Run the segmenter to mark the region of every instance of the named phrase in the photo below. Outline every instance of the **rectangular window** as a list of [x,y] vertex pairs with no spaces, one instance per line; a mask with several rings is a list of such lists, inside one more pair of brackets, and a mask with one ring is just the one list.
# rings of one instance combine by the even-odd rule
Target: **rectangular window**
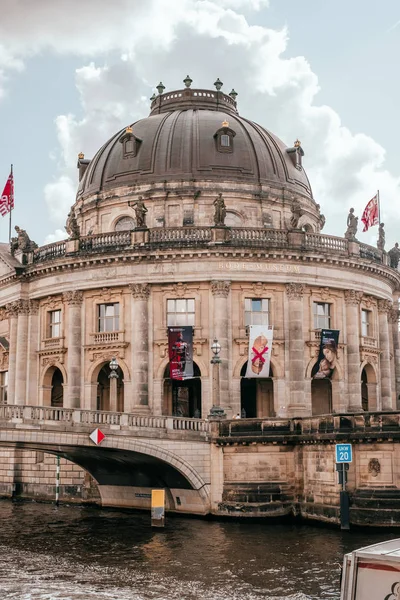
[[253,298],[245,298],[245,326],[254,325],[264,325],[269,326],[269,299],[263,298],[251,299]]
[[167,299],[167,326],[195,326],[195,299]]
[[3,405],[7,404],[8,381],[8,371],[3,371],[5,372],[0,372],[0,404]]
[[98,305],[98,332],[108,332],[119,331],[119,303],[108,303]]
[[221,146],[224,147],[230,147],[230,136],[225,134],[222,134],[221,137]]
[[371,311],[366,310],[362,310],[361,313],[361,324],[362,336],[365,337],[371,337]]
[[332,306],[328,303],[313,302],[314,325],[314,329],[330,329],[331,325],[331,314],[330,308]]
[[48,338],[59,338],[61,335],[61,310],[56,310],[48,312]]

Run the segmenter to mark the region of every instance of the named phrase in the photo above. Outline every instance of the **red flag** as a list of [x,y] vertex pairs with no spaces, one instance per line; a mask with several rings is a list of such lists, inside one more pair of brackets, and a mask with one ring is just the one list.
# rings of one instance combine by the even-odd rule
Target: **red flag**
[[379,206],[378,193],[370,200],[366,206],[362,215],[361,220],[364,224],[363,232],[365,232],[371,227],[379,224]]
[[0,201],[0,215],[4,216],[11,211],[14,207],[14,187],[13,174],[11,170],[8,180],[5,185]]

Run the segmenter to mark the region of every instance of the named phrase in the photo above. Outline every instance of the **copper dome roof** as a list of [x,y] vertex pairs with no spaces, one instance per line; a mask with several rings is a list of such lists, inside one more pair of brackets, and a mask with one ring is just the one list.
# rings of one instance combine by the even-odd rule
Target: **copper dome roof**
[[[306,174],[302,168],[295,164],[285,144],[271,133],[255,123],[238,115],[235,99],[219,91],[188,89],[161,94],[153,99],[150,116],[140,120],[115,135],[101,148],[90,162],[79,185],[78,196],[88,196],[122,186],[184,180],[225,181],[253,184],[264,184],[288,188],[296,193],[312,197],[312,191]],[[222,151],[216,142],[216,133],[225,129],[231,134],[232,143],[231,152]],[[125,139],[131,140],[130,152],[126,152]]]

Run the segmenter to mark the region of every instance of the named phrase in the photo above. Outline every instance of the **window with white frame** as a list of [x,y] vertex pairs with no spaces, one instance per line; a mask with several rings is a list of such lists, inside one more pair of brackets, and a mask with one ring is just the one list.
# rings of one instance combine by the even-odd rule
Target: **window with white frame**
[[8,404],[7,403],[8,381],[8,371],[3,371],[5,372],[0,372],[0,405]]
[[361,315],[361,332],[363,337],[372,337],[371,324],[371,311],[363,309],[362,308]]
[[48,331],[47,333],[49,338],[57,338],[61,337],[61,310],[54,310],[48,312]]
[[269,299],[263,298],[245,298],[245,326],[254,325],[264,325],[269,326]]
[[119,331],[119,326],[120,308],[119,303],[107,303],[98,305],[98,332],[108,332]]
[[314,329],[330,329],[331,325],[331,304],[327,303],[315,302],[313,304],[314,325]]
[[167,326],[195,326],[195,299],[181,299],[167,299]]

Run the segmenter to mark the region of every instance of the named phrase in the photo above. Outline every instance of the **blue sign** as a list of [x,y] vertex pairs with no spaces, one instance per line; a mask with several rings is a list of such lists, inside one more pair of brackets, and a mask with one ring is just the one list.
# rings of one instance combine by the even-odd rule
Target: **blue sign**
[[336,462],[337,463],[348,463],[352,462],[352,445],[350,444],[336,444],[335,448]]

